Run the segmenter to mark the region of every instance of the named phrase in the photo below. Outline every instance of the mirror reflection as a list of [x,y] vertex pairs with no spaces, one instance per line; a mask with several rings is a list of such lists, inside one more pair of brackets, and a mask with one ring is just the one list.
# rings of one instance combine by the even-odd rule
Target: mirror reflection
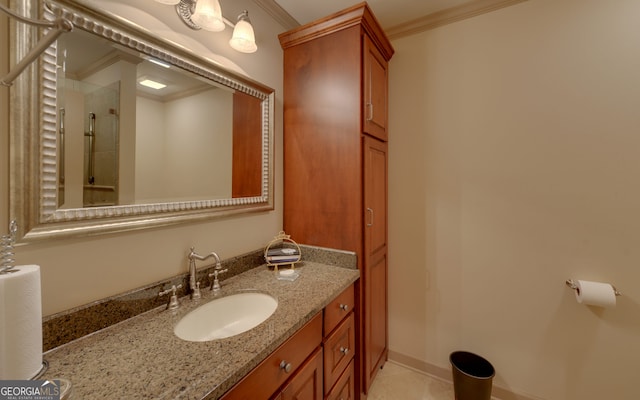
[[62,209],[90,207],[187,201],[257,196],[261,195],[262,169],[261,103],[259,99],[220,85],[174,66],[77,29],[59,38],[57,49],[58,69],[57,88],[58,122],[58,207]]
[[[273,210],[274,90],[221,63],[201,48],[198,55],[185,45],[177,45],[127,22],[71,0],[48,0],[44,12],[46,19],[62,18],[73,22],[74,30],[59,37],[57,42],[45,50],[32,78],[24,75],[15,81],[12,90],[20,104],[10,103],[11,180],[10,185],[10,213],[19,223],[18,240],[22,242],[127,231],[223,217],[243,213]],[[12,39],[11,54],[16,60],[28,53],[39,39],[39,29],[34,28]],[[38,20],[42,16],[38,7],[25,7],[22,14]],[[145,79],[159,83],[165,86],[157,88],[141,85]]]

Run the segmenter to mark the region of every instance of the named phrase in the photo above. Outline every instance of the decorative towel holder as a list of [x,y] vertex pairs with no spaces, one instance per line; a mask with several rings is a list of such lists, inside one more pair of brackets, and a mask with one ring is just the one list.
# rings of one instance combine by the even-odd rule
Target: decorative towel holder
[[[284,231],[280,231],[269,244],[265,247],[264,254],[264,258],[268,266],[274,267],[274,273],[279,280],[294,280],[299,276],[299,272],[295,270],[295,264],[301,261],[301,251],[299,245],[288,235]],[[287,266],[290,265],[290,269],[283,271],[279,271],[279,267]]]

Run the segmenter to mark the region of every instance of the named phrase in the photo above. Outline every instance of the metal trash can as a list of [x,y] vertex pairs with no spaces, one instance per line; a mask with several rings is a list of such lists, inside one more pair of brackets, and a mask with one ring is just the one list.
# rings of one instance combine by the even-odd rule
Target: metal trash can
[[492,380],[495,374],[495,370],[491,363],[482,357],[472,353],[464,351],[457,351],[450,354],[450,361],[452,368],[455,398],[457,400],[491,400]]

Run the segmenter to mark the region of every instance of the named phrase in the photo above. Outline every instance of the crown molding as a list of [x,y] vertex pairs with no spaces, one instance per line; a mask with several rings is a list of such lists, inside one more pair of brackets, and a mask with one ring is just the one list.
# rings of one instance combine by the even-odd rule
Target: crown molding
[[[487,13],[527,1],[528,0],[474,0],[462,5],[446,9],[385,29],[385,33],[390,40],[396,39],[432,29]],[[301,24],[277,3],[273,0],[252,0],[287,30],[298,28]]]
[[254,2],[285,28],[287,30],[293,29],[301,25],[300,23],[294,18],[284,9],[278,4],[273,0],[254,0]]
[[466,19],[487,13],[523,2],[528,0],[477,0],[433,13],[399,25],[386,29],[386,33],[390,40],[396,39],[432,29]]
[[283,33],[278,36],[282,47],[284,49],[354,26],[360,26],[365,31],[376,46],[385,60],[389,61],[394,53],[393,47],[383,31],[374,15],[366,2],[361,2],[351,7]]

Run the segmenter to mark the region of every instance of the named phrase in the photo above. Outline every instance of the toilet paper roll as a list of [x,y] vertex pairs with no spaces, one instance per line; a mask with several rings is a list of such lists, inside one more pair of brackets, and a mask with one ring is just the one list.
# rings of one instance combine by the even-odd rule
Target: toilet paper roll
[[42,367],[42,354],[43,350],[42,337],[42,318],[40,269],[38,265],[15,266],[16,272],[0,274],[0,380],[22,380],[31,379],[36,376]]
[[576,283],[576,293],[575,293],[578,303],[587,305],[603,307],[614,307],[616,304],[616,299],[615,290],[611,284],[607,283],[589,281],[581,280],[577,280]]

